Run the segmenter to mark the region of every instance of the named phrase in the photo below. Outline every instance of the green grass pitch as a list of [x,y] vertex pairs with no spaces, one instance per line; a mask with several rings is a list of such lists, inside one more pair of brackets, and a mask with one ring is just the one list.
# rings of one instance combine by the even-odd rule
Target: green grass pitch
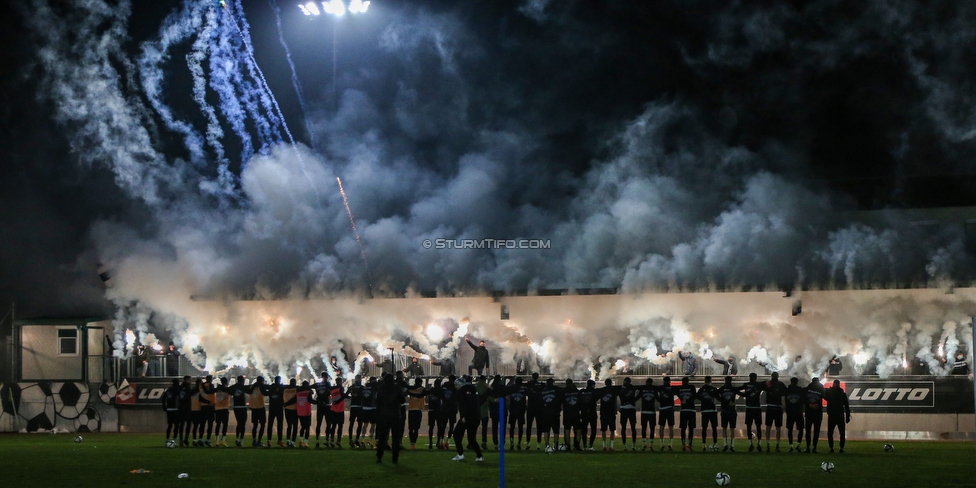
[[[398,465],[393,465],[387,453],[383,464],[375,464],[375,451],[342,449],[175,448],[165,448],[162,435],[86,433],[81,443],[72,442],[76,434],[0,435],[0,478],[5,486],[135,486],[141,488],[160,486],[289,486],[478,487],[499,486],[499,452],[487,450],[484,463],[475,463],[473,453],[468,452],[464,462],[451,462],[454,451],[426,450],[426,438],[422,438],[423,449],[403,451]],[[955,488],[976,486],[976,442],[894,442],[894,452],[883,451],[884,442],[849,441],[846,454],[827,454],[825,441],[819,454],[744,452],[749,443],[739,440],[736,453],[675,452],[560,452],[550,455],[535,450],[505,452],[506,486],[516,487],[715,486],[714,475],[723,471],[731,474],[731,486],[766,487],[923,487],[938,486]],[[834,461],[836,468],[831,474],[820,472],[821,461]],[[130,474],[130,469],[148,469],[147,474]],[[189,473],[188,479],[177,479],[178,473]]]

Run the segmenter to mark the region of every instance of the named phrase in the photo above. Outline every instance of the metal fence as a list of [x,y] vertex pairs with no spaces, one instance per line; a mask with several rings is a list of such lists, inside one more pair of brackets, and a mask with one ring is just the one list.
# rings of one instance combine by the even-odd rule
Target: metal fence
[[102,380],[119,382],[123,379],[141,377],[181,377],[186,375],[197,376],[202,374],[201,370],[195,367],[189,359],[183,356],[176,357],[161,355],[154,355],[149,357],[145,365],[135,357],[124,358],[95,356],[89,357],[89,381],[95,381],[93,372],[95,367],[99,367],[102,372]]

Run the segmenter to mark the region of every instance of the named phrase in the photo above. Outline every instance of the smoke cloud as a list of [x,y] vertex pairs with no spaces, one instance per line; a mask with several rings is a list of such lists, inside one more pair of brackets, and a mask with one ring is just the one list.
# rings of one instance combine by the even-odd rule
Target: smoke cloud
[[[967,58],[973,53],[973,11],[961,4],[942,20],[926,16],[909,2],[874,2],[855,12],[833,2],[767,6],[726,5],[706,14],[683,5],[591,5],[584,2],[527,1],[514,5],[390,5],[359,18],[301,20],[297,11],[279,17],[273,2],[246,13],[242,5],[187,0],[149,7],[126,1],[78,0],[62,6],[34,0],[18,11],[27,26],[33,65],[23,70],[38,83],[35,103],[47,106],[67,150],[57,163],[84,176],[108,172],[113,182],[101,188],[126,204],[64,217],[87,234],[63,257],[81,270],[101,264],[111,270],[112,286],[103,292],[114,313],[117,346],[130,328],[140,341],[172,338],[209,369],[246,364],[267,372],[309,371],[344,348],[343,366],[354,370],[364,348],[443,357],[454,353],[466,332],[488,339],[505,362],[529,353],[542,357],[554,371],[578,376],[644,362],[665,363],[682,349],[703,357],[733,354],[747,361],[764,357],[798,375],[818,375],[834,353],[888,376],[916,357],[937,375],[948,371],[942,359],[960,349],[972,352],[969,317],[976,309],[965,287],[974,271],[963,228],[918,226],[896,213],[868,218],[856,211],[930,202],[916,179],[959,172],[971,158],[974,104]],[[489,293],[591,288],[620,292],[600,298],[509,297],[516,321],[497,320],[497,305],[474,297]],[[425,240],[548,238],[551,249],[424,249]],[[359,230],[362,253],[335,183],[341,177]],[[455,333],[445,342],[430,342],[425,332],[432,321]],[[287,118],[306,121],[308,141],[293,142]],[[781,290],[795,291],[804,309],[795,317]],[[337,59],[322,46],[335,29]],[[321,74],[324,62],[337,62],[337,77]],[[930,290],[887,293],[871,289],[906,287]],[[426,303],[416,296],[431,293],[446,297]],[[964,180],[945,194],[970,189]],[[93,299],[76,308],[99,308]]]

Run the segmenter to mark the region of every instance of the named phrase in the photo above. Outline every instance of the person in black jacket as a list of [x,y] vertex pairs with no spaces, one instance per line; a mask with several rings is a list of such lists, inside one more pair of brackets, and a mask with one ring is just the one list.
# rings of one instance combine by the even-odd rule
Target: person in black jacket
[[271,447],[272,441],[272,434],[277,423],[277,445],[281,447],[285,446],[283,439],[284,411],[283,386],[280,376],[275,376],[273,383],[265,385],[262,377],[258,377],[248,393],[252,394],[256,391],[258,395],[262,395],[266,398],[268,409],[266,414],[263,406],[256,408],[249,398],[249,407],[252,413],[252,437],[256,435],[260,439],[266,423],[267,427],[267,447]]
[[439,427],[437,430],[438,448],[441,448],[440,440],[443,436],[443,428],[438,425],[441,414],[442,405],[441,394],[441,379],[439,378],[433,382],[433,386],[427,386],[424,391],[427,406],[428,416],[427,414],[429,444],[428,449],[433,449],[435,427]]
[[401,388],[395,381],[393,375],[385,374],[375,393],[376,407],[377,435],[376,439],[377,457],[377,463],[382,463],[383,454],[392,436],[392,462],[397,465],[405,420],[402,415],[401,406],[407,400]]
[[804,413],[806,425],[806,448],[805,453],[817,453],[817,444],[819,440],[823,416],[823,406],[822,404],[825,391],[818,377],[814,377],[809,385],[805,388],[805,413]]
[[441,359],[431,361],[431,364],[435,366],[439,366],[440,368],[438,375],[443,378],[446,378],[450,376],[455,374],[455,367],[453,359],[446,357]]
[[843,368],[843,363],[837,355],[833,355],[825,371],[826,376],[830,377],[834,377],[840,375]]
[[192,413],[192,405],[193,385],[190,383],[191,377],[187,375],[183,377],[183,381],[180,385],[180,393],[178,409],[181,426],[182,436],[181,446],[189,446],[189,437],[193,422]]
[[468,440],[468,447],[474,450],[476,454],[476,462],[483,462],[482,450],[477,441],[477,430],[481,416],[481,404],[487,400],[487,396],[481,396],[467,376],[457,380],[457,391],[455,392],[460,418],[454,432],[454,438],[457,455],[451,460],[458,461],[464,460],[464,453],[463,442],[466,433]]
[[489,354],[485,345],[485,341],[482,339],[477,347],[465,336],[465,340],[470,347],[474,350],[474,355],[468,369],[468,374],[471,375],[473,369],[480,375],[484,374],[485,369],[490,368],[490,359]]
[[402,370],[406,375],[410,377],[417,378],[424,376],[423,368],[419,363],[418,357],[413,357],[411,363],[407,367]]
[[166,390],[161,398],[162,402],[162,406],[167,416],[166,440],[167,444],[171,439],[171,432],[174,441],[179,442],[181,435],[181,426],[179,408],[181,387],[179,379],[173,379],[171,387]]
[[[792,377],[786,391],[785,396],[786,429],[790,445],[789,452],[800,451],[805,424],[804,421],[804,403],[806,394],[805,389],[799,386],[797,377]],[[796,444],[793,443],[793,430],[795,426],[797,433]]]
[[834,439],[833,435],[835,425],[839,431],[839,450],[843,454],[846,441],[846,423],[849,423],[851,418],[848,397],[840,385],[840,380],[834,380],[831,387],[824,390],[824,398],[827,402],[828,440],[829,452],[834,452]]
[[723,366],[722,376],[735,376],[737,373],[737,361],[734,355],[729,355],[727,359],[720,359],[722,358],[713,357],[713,361]]
[[[509,393],[506,399],[506,411],[508,418],[508,424],[510,444],[518,450],[522,450],[522,443],[525,425],[525,418],[527,406],[527,391],[521,377],[515,377],[514,382],[509,384]],[[518,440],[516,445],[515,439],[516,429],[518,434]]]

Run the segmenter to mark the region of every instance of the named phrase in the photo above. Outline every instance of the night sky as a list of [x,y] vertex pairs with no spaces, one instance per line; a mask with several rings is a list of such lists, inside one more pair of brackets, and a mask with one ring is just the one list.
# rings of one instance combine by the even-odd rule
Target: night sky
[[[281,31],[271,1],[245,0],[223,9],[213,2],[33,1],[4,3],[2,21],[0,132],[0,312],[13,300],[22,316],[101,315],[167,293],[220,297],[313,298],[351,290],[395,297],[415,292],[465,293],[584,288],[639,290],[777,287],[936,286],[971,281],[974,267],[959,229],[921,230],[897,218],[868,225],[851,221],[850,211],[976,205],[976,75],[976,5],[966,2],[905,2],[493,1],[373,1],[365,14],[307,19],[293,3],[279,0]],[[292,146],[279,123],[277,144],[266,144],[258,118],[244,116],[242,140],[217,89],[215,59],[246,61],[237,28],[204,33],[203,25],[170,46],[152,74],[144,62],[148,46],[159,44],[162,27],[192,5],[234,25],[249,24],[255,58],[297,144]],[[550,250],[424,250],[423,238],[550,238]],[[204,142],[197,154],[154,104],[149,85],[160,93],[156,100]],[[187,58],[202,52],[204,102],[215,114],[210,120],[194,96],[194,77]],[[361,253],[335,183],[343,180],[361,239]],[[303,94],[298,98],[281,32]],[[114,277],[108,294],[98,274],[101,269]],[[255,81],[242,63],[232,71]],[[240,101],[260,92],[234,92]]]

